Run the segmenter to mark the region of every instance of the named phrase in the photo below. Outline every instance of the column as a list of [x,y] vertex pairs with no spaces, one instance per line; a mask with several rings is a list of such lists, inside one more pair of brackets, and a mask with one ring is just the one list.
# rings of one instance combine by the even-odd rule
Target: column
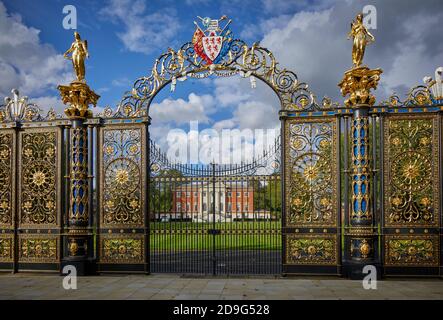
[[351,158],[350,168],[351,194],[349,201],[346,205],[350,207],[348,223],[345,227],[345,246],[343,256],[343,262],[344,274],[353,279],[361,279],[368,273],[363,270],[366,265],[372,265],[369,272],[377,271],[377,277],[381,276],[380,264],[377,260],[378,242],[376,219],[371,202],[376,200],[371,197],[372,164],[371,159],[371,144],[369,130],[369,111],[376,98],[370,93],[370,89],[376,88],[382,70],[378,69],[373,70],[365,67],[355,67],[345,73],[345,77],[339,85],[342,89],[343,96],[349,94],[350,98],[345,101],[345,106],[352,109],[351,128],[350,132]]
[[69,86],[58,86],[63,102],[69,106],[65,110],[66,114],[71,121],[70,138],[69,188],[70,192],[68,201],[69,205],[67,215],[67,229],[64,234],[64,256],[62,260],[62,268],[68,265],[76,267],[77,275],[86,275],[94,272],[95,265],[93,259],[93,242],[92,231],[90,225],[90,218],[89,202],[91,189],[89,191],[89,153],[88,146],[89,140],[87,120],[92,114],[88,107],[91,103],[95,105],[99,97],[90,89],[86,83],[78,81],[74,81]]

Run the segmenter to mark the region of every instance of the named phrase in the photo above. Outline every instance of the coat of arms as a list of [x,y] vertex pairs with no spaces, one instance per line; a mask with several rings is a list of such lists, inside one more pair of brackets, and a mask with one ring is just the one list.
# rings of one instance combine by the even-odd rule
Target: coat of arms
[[231,32],[228,27],[232,20],[226,22],[223,28],[220,27],[220,22],[226,20],[227,16],[223,16],[219,19],[212,19],[208,17],[204,18],[198,17],[201,21],[202,27],[200,27],[198,23],[194,21],[197,28],[193,36],[193,41],[195,53],[206,62],[207,65],[220,63],[223,58],[229,51],[232,41],[232,37]]

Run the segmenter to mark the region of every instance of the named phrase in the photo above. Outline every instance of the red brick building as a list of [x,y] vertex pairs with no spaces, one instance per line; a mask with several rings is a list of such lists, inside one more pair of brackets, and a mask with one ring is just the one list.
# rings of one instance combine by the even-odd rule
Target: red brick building
[[[186,218],[198,221],[212,221],[213,216],[212,211],[214,186],[210,183],[194,182],[196,183],[184,184],[173,189],[173,208],[172,217],[181,218]],[[235,182],[228,181],[224,182],[217,182],[215,186],[215,212],[217,221],[226,221],[244,218],[252,218],[254,211],[254,189],[243,182]]]

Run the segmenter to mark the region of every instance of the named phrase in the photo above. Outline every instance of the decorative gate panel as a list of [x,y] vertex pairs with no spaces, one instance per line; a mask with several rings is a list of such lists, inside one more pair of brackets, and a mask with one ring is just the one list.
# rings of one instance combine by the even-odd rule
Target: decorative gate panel
[[385,120],[384,133],[384,213],[384,261],[386,274],[406,273],[431,274],[438,272],[439,260],[439,243],[440,199],[439,182],[440,178],[439,169],[439,130],[438,115],[408,115],[406,116],[387,116]]
[[15,188],[15,133],[13,129],[4,129],[0,131],[0,231],[0,269],[13,269],[14,247],[14,243],[15,195],[16,197]]
[[130,271],[149,272],[147,248],[148,243],[147,234],[147,206],[146,193],[147,189],[146,166],[147,161],[146,148],[146,124],[132,124],[116,125],[111,122],[99,129],[99,143],[100,206],[99,263],[99,271]]
[[283,273],[313,273],[320,272],[338,274],[339,256],[338,215],[337,200],[338,196],[337,179],[337,119],[331,118],[288,119],[284,121],[285,149],[285,207],[283,220],[284,250]]
[[58,270],[60,261],[61,191],[61,129],[57,127],[46,127],[44,128],[27,128],[19,133],[18,152],[18,229],[18,264],[19,269],[35,269]]

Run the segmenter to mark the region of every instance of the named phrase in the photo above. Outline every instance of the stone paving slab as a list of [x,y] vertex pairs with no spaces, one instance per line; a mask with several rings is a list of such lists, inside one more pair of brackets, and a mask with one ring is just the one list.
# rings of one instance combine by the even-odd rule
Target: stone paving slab
[[103,299],[182,300],[268,300],[337,299],[432,299],[443,300],[443,281],[439,279],[391,279],[379,281],[377,290],[366,290],[361,286],[363,282],[337,278],[314,278],[310,279],[294,278],[201,278],[181,277],[180,275],[162,274],[148,275],[105,275],[89,277],[78,277],[77,290],[65,290],[62,286],[63,277],[57,275],[20,273],[14,274],[0,273],[0,300],[19,299],[67,299]]

